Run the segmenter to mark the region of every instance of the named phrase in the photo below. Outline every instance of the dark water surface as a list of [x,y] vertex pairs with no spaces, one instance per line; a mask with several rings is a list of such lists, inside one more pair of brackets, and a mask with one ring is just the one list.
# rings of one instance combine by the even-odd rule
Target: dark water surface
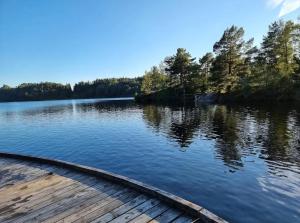
[[300,222],[300,106],[294,105],[247,106],[211,105],[196,107],[178,107],[147,105],[137,105],[131,100],[67,100],[63,101],[0,103],[0,150],[61,159],[99,168],[130,177],[186,198],[210,210],[231,222]]

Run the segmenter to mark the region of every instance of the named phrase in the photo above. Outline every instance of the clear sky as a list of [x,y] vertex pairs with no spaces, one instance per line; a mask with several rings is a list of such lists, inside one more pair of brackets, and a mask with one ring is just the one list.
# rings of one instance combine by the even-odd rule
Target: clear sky
[[187,49],[193,56],[198,58],[208,51],[212,51],[212,46],[221,36],[225,28],[234,24],[245,28],[247,38],[254,37],[257,43],[261,42],[262,37],[267,31],[268,25],[279,18],[296,20],[300,13],[300,0],[0,0],[0,85],[7,84],[14,86],[24,82],[32,82],[49,81],[73,84],[82,80],[93,80],[97,78],[129,76],[128,77],[140,76],[153,65],[159,64],[166,56],[174,54],[177,48],[182,47]]

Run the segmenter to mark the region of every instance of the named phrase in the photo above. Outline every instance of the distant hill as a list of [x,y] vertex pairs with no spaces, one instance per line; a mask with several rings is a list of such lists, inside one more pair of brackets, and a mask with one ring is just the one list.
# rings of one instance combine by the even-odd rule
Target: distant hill
[[73,91],[70,84],[63,85],[63,84],[47,82],[37,83],[25,83],[20,85],[16,87],[12,87],[5,85],[0,88],[0,102],[23,101],[46,100],[66,99],[75,98],[93,98],[116,97],[132,97],[139,93],[141,86],[142,78],[111,78],[107,79],[98,79],[92,82],[80,82],[75,85]]

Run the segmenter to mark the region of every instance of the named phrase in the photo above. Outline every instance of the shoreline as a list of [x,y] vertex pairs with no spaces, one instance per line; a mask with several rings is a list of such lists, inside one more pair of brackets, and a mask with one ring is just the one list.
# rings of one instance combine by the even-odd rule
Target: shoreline
[[110,100],[115,100],[119,99],[126,100],[126,99],[130,100],[134,100],[134,96],[128,97],[103,97],[87,98],[72,98],[56,99],[49,99],[33,100],[23,100],[7,101],[0,101],[0,105],[2,103],[8,103],[25,102],[38,102],[55,101],[59,101],[76,100],[98,100],[96,99],[103,100],[107,99]]

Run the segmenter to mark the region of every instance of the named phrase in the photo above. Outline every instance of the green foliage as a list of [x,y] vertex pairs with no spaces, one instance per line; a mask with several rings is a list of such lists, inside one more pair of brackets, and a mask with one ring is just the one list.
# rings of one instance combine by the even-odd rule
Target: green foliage
[[195,58],[192,58],[191,54],[186,51],[186,49],[180,48],[178,48],[177,51],[176,55],[174,55],[165,59],[166,68],[165,69],[166,71],[169,75],[171,79],[173,84],[177,85],[179,83],[181,88],[183,89],[184,95],[185,93],[186,87],[190,80],[194,69],[195,64],[194,63]]
[[240,98],[255,98],[288,99],[295,98],[299,91],[300,83],[300,24],[292,21],[284,21],[280,20],[271,24],[267,33],[263,39],[260,48],[253,46],[253,39],[244,40],[244,28],[233,26],[226,29],[219,41],[214,44],[212,53],[207,53],[197,62],[185,48],[178,48],[176,54],[166,58],[160,67],[153,67],[140,78],[119,78],[99,79],[92,82],[80,82],[75,84],[73,92],[71,86],[52,83],[28,84],[22,84],[14,89],[6,85],[0,88],[0,101],[57,99],[72,98],[123,97],[137,96],[140,100],[142,96],[152,99],[157,98],[161,99],[166,98],[172,100],[182,98],[191,97],[196,93],[210,93],[227,97]]
[[295,73],[295,69],[297,69],[297,65],[295,62],[294,57],[295,53],[294,48],[294,34],[295,28],[296,28],[294,23],[290,21],[288,21],[282,25],[280,32],[278,36],[278,44],[275,51],[277,56],[277,62],[276,67],[278,70],[280,75],[287,77],[289,77]]
[[230,28],[226,29],[222,37],[213,47],[216,58],[212,64],[211,72],[211,82],[213,91],[224,93],[230,92],[234,91],[239,90],[240,86],[244,79],[250,75],[251,71],[250,66],[252,55],[254,51],[253,44],[253,39],[246,41],[243,39],[244,35],[244,29],[233,26]]
[[269,30],[267,34],[264,38],[261,47],[256,66],[261,70],[256,73],[263,76],[264,82],[264,87],[274,87],[279,86],[280,82],[282,84],[283,79],[287,80],[291,80],[298,70],[300,65],[297,62],[297,58],[299,58],[299,52],[296,50],[299,49],[299,25],[294,23],[291,21],[284,22],[282,21],[272,23],[269,27]]
[[168,85],[164,85],[164,89],[151,87],[153,78],[148,74],[144,77],[144,91],[151,95],[147,97],[151,99],[165,95],[166,98],[174,98],[175,92],[178,96],[178,86],[183,89],[184,99],[186,88],[189,92],[189,96],[195,93],[213,93],[217,95],[229,96],[235,98],[243,98],[262,99],[266,98],[275,99],[294,99],[300,84],[300,24],[289,21],[278,21],[271,24],[267,33],[264,37],[260,49],[253,45],[254,39],[244,40],[244,28],[233,26],[225,30],[220,40],[215,43],[213,47],[213,53],[208,53],[199,59],[198,64],[195,60],[185,49],[179,48],[175,55],[167,57],[164,61],[166,73],[170,76],[170,80]]
[[135,95],[136,94],[140,93],[140,89],[142,80],[142,78],[110,78],[106,79],[98,79],[92,82],[80,82],[76,84],[75,84],[74,88],[73,97],[78,98],[92,98],[115,97],[131,97]]
[[6,85],[0,88],[0,101],[18,101],[41,100],[64,99],[71,98],[72,94],[72,90],[70,84],[64,85],[55,83],[45,82],[44,83],[40,83],[36,84],[32,83],[26,83],[22,84],[15,88],[12,88]]
[[144,75],[141,87],[141,92],[144,94],[148,94],[164,89],[167,85],[168,78],[164,72],[157,67],[155,66],[153,66],[149,72],[145,72],[145,75]]
[[194,67],[197,68],[194,70],[193,75],[191,81],[194,91],[198,93],[202,93],[207,91],[208,89],[209,79],[211,76],[211,72],[212,65],[214,61],[214,56],[212,53],[208,53],[199,59],[199,65]]
[[6,85],[0,88],[0,101],[17,101],[40,100],[69,99],[70,98],[86,98],[121,97],[132,97],[139,93],[141,85],[142,78],[113,78],[109,79],[99,79],[92,82],[80,82],[75,84],[73,92],[70,84],[65,85],[54,83],[49,83],[49,82],[34,84],[36,83],[26,83],[22,84],[15,88],[11,88]]

